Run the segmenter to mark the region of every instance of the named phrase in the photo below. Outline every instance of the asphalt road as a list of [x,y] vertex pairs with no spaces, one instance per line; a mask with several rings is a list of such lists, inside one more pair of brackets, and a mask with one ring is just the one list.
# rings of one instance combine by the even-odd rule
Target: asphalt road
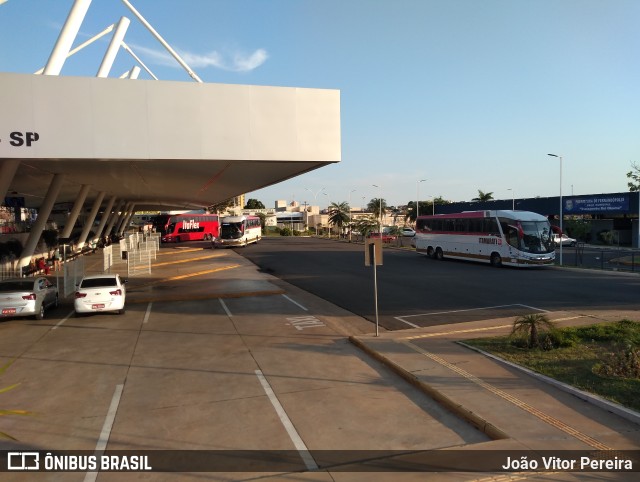
[[[555,311],[606,310],[640,310],[640,279],[639,275],[567,268],[547,267],[534,269],[494,268],[488,265],[452,260],[437,261],[408,250],[385,249],[383,264],[377,269],[379,324],[387,329],[405,329],[414,326],[428,326],[496,317],[516,316],[541,310]],[[258,244],[237,251],[267,272],[369,320],[375,321],[373,272],[371,267],[364,267],[364,245],[316,238],[282,237],[264,239]]]

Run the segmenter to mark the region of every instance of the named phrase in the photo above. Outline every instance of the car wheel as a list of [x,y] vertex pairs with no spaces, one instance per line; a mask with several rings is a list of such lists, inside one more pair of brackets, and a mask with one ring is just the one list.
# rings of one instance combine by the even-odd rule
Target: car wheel
[[121,308],[123,309],[118,310],[118,314],[121,315],[123,315],[125,312],[125,308]]
[[499,267],[502,266],[502,261],[501,256],[497,253],[493,253],[491,256],[490,260],[490,264],[495,267]]
[[41,304],[39,311],[36,313],[35,318],[37,320],[41,320],[44,318],[45,310],[44,304]]

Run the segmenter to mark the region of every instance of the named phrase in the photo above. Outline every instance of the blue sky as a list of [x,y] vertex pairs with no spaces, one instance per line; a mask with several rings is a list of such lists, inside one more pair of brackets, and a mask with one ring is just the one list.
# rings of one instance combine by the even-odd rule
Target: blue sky
[[[271,207],[276,199],[314,203],[314,194],[324,187],[327,195],[317,195],[319,205],[349,200],[356,207],[380,195],[392,206],[414,200],[420,178],[420,197],[440,196],[451,201],[471,200],[481,189],[499,199],[557,195],[559,191],[559,161],[546,153],[563,155],[563,195],[626,191],[631,162],[640,163],[640,0],[129,0],[205,82],[328,88],[341,90],[342,162],[249,194]],[[0,71],[31,73],[44,66],[74,1],[70,0],[9,0],[0,5]],[[120,0],[93,0],[76,43],[91,37],[124,15],[132,20],[125,41],[161,80],[193,81],[174,61],[168,61],[163,49]],[[107,36],[67,61],[61,75],[95,76],[107,42]],[[134,66],[132,58],[121,50],[112,73],[117,76]]]

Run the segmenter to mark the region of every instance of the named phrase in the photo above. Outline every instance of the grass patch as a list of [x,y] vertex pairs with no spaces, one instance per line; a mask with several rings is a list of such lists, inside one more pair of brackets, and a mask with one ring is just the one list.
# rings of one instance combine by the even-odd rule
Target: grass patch
[[580,327],[556,328],[540,333],[540,347],[529,348],[526,334],[519,334],[501,337],[483,338],[464,341],[468,344],[525,367],[588,392],[595,394],[634,410],[640,411],[640,323],[626,320],[615,322],[598,324]]

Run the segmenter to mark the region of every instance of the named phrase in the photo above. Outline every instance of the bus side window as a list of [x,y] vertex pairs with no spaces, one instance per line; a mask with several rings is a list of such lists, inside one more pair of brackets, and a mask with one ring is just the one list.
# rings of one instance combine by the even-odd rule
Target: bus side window
[[494,218],[485,218],[485,232],[492,235],[499,235],[500,231],[498,227],[497,220]]
[[469,224],[468,219],[457,219],[455,225],[457,233],[458,232],[469,232]]

